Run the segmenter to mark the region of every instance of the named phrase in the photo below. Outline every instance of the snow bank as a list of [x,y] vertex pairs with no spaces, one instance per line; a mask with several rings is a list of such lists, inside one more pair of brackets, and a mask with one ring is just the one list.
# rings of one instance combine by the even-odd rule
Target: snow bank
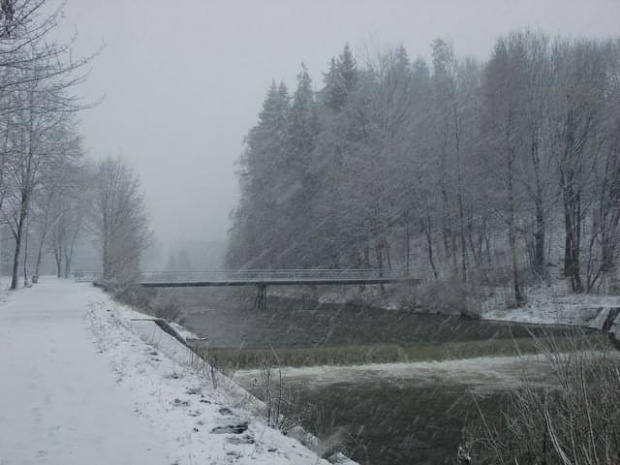
[[207,464],[244,463],[277,465],[284,464],[329,464],[297,441],[269,427],[255,412],[260,411],[261,403],[232,381],[220,374],[212,371],[208,365],[170,335],[164,332],[148,317],[112,301],[99,290],[93,292],[88,314],[92,335],[96,339],[98,348],[104,353],[117,376],[117,381],[130,392],[136,403],[136,411],[158,426],[167,438],[172,438],[178,451],[176,464],[203,463]]
[[539,287],[528,290],[527,305],[522,308],[502,308],[501,304],[488,302],[484,306],[493,309],[482,311],[482,318],[491,320],[539,324],[577,326],[601,330],[620,337],[620,319],[618,314],[620,307],[620,296],[585,294],[568,294],[552,287]]
[[209,367],[194,358],[189,350],[141,314],[115,304],[100,290],[89,285],[48,278],[33,287],[9,294],[0,306],[0,400],[0,465],[56,464],[71,465],[148,464],[153,465],[230,464],[281,465],[324,465],[328,463],[297,441],[269,427],[251,411],[252,397],[231,381],[220,376],[215,390]]

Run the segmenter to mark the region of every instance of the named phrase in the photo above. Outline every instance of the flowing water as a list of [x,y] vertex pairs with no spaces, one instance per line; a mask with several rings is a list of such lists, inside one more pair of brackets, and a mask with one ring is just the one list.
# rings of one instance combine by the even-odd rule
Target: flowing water
[[545,386],[551,378],[544,357],[533,356],[526,362],[515,357],[494,357],[498,355],[515,355],[518,351],[537,352],[536,337],[552,334],[564,341],[562,328],[540,328],[524,325],[474,321],[455,316],[423,315],[402,311],[376,309],[351,305],[322,304],[270,297],[268,311],[258,312],[249,305],[239,304],[230,292],[190,290],[170,293],[181,302],[188,316],[183,324],[208,341],[205,346],[209,355],[240,384],[259,397],[265,397],[265,365],[274,365],[276,357],[282,370],[288,405],[287,412],[311,432],[330,443],[340,446],[354,459],[363,464],[381,464],[385,465],[454,463],[457,448],[462,439],[463,427],[482,413],[490,418],[497,418],[510,390],[527,369],[530,377]]

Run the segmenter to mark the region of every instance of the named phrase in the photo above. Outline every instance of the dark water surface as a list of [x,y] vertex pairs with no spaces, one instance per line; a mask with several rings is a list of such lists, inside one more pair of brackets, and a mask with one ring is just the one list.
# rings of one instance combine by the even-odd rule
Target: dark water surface
[[[403,376],[397,368],[390,376],[378,376],[362,368],[353,372],[333,372],[326,382],[321,369],[308,375],[293,370],[285,375],[286,390],[293,401],[290,414],[299,416],[299,421],[310,431],[322,438],[335,437],[354,460],[364,464],[394,465],[455,463],[456,449],[461,442],[464,426],[482,412],[490,418],[497,418],[506,399],[507,388],[516,380],[518,367],[504,367],[504,373],[494,373],[494,359],[488,360],[476,369],[451,372],[451,364],[408,364],[412,367],[422,366],[424,370]],[[233,293],[207,290],[172,291],[188,315],[183,325],[200,336],[209,338],[208,349],[241,349],[239,354],[256,349],[294,349],[306,354],[306,360],[321,360],[315,354],[326,348],[372,347],[377,344],[392,344],[402,348],[416,360],[434,360],[496,354],[490,348],[502,343],[510,348],[534,335],[561,334],[566,330],[559,328],[542,329],[525,325],[475,321],[454,316],[422,315],[404,311],[383,310],[350,305],[322,304],[270,297],[268,309],[261,313],[252,308],[251,295],[245,304],[233,299]],[[259,370],[244,372],[234,379],[259,397],[263,396]],[[459,353],[458,347],[467,347],[467,353]]]
[[344,382],[320,388],[302,389],[296,386],[297,399],[303,406],[305,402],[317,408],[302,418],[302,426],[324,440],[336,434],[340,427],[344,429],[343,434],[336,438],[342,442],[344,451],[352,458],[362,464],[418,465],[455,463],[456,451],[462,438],[464,425],[476,415],[478,407],[489,416],[498,416],[501,403],[505,401],[505,396],[500,392],[475,397],[463,386],[422,387],[384,382],[369,381],[362,384]]
[[201,336],[209,338],[209,348],[267,348],[271,346],[280,348],[357,345],[382,343],[395,344],[427,343],[436,344],[446,342],[521,338],[547,331],[535,327],[516,324],[487,322],[465,319],[459,316],[447,316],[418,314],[407,311],[387,310],[350,305],[328,304],[270,297],[268,310],[261,312],[256,311],[248,304],[239,306],[209,290],[186,290],[182,297],[182,305],[188,313],[184,326]]
[[[285,400],[293,402],[285,405],[286,413],[299,418],[302,425],[322,439],[336,438],[348,455],[363,464],[388,464],[393,465],[454,463],[457,448],[464,438],[464,428],[479,425],[481,411],[489,425],[497,423],[508,400],[508,390],[519,382],[519,377],[527,370],[529,381],[543,387],[553,386],[549,366],[544,357],[531,356],[526,363],[513,357],[468,359],[440,363],[426,362],[398,364],[367,365],[356,367],[324,367],[284,369]],[[264,398],[263,370],[245,370],[234,373],[235,380],[259,397]],[[270,392],[277,392],[275,385]]]

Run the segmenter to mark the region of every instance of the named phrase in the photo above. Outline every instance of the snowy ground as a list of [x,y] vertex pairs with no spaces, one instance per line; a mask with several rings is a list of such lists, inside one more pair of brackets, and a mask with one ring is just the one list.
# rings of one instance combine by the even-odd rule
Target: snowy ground
[[9,295],[0,307],[0,400],[0,465],[55,464],[150,464],[270,464],[328,464],[298,442],[270,428],[251,412],[256,401],[230,380],[220,376],[216,390],[213,385],[210,370],[144,316],[114,304],[104,293],[87,284],[79,284],[53,279],[43,279],[39,285]]
[[[480,313],[483,319],[538,324],[582,326],[600,329],[606,321],[611,309],[620,308],[620,295],[570,294],[565,280],[556,280],[552,286],[545,285],[527,288],[527,305],[522,308],[507,308],[506,303],[511,300],[512,296],[510,289],[488,289],[492,296],[482,303],[480,308],[471,308],[476,313]],[[359,288],[355,286],[340,286],[332,287],[324,286],[318,294],[314,295],[321,303],[344,303],[359,298]],[[301,298],[312,294],[309,290],[280,288],[275,291],[270,291],[280,296]],[[398,309],[400,305],[397,297],[392,296],[380,306],[386,309]],[[613,333],[620,337],[620,317],[618,323],[611,328]],[[369,288],[365,298],[369,298],[375,289]]]
[[[528,323],[580,326],[602,329],[608,318],[614,317],[613,309],[620,308],[620,296],[599,295],[591,294],[571,294],[559,284],[551,287],[544,286],[528,289],[527,304],[524,308],[508,308],[496,299],[490,299],[483,305],[482,314],[483,319]],[[614,333],[619,333],[619,319],[615,318],[618,323],[614,323],[610,330]]]

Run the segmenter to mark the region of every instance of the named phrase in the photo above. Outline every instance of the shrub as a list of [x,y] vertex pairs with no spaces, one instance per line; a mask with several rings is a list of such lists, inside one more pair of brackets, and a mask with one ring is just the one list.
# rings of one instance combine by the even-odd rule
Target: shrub
[[484,418],[470,432],[470,439],[465,440],[460,449],[472,454],[472,463],[512,464],[529,465],[539,464],[556,465],[586,464],[591,465],[620,464],[620,358],[615,350],[608,344],[594,344],[589,349],[563,352],[551,337],[544,341],[546,353],[557,387],[552,389],[543,388],[526,377],[510,396],[507,407],[499,421]]

